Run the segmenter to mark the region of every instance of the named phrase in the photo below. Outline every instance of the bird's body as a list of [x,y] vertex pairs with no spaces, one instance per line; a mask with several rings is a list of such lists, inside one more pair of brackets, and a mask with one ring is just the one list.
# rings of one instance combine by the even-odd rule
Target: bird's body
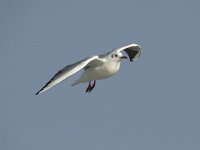
[[76,80],[74,84],[71,85],[75,85],[81,83],[85,83],[89,81],[92,81],[104,79],[112,76],[119,70],[120,66],[120,61],[116,62],[110,61],[105,59],[106,61],[102,66],[92,67],[85,68],[84,72],[83,73],[77,81]]
[[[86,92],[91,92],[92,90],[95,86],[96,80],[99,80],[107,78],[113,76],[119,70],[120,66],[120,62],[122,59],[126,59],[127,57],[122,55],[121,50],[125,51],[128,55],[131,62],[132,61],[136,60],[139,56],[141,52],[140,51],[141,48],[137,45],[135,44],[131,44],[114,50],[103,55],[89,57],[83,60],[67,66],[62,69],[56,73],[52,79],[40,90],[36,93],[36,95],[41,93],[49,89],[77,72],[82,69],[84,70],[83,74],[81,75],[79,79],[72,84],[72,85],[76,85],[76,84],[89,82],[89,84],[86,90]],[[91,86],[91,81],[95,81],[94,82]]]

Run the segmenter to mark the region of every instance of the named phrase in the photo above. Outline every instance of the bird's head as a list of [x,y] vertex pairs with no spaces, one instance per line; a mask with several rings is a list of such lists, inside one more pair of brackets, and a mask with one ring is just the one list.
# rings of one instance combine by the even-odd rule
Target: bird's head
[[111,53],[110,56],[112,59],[112,60],[117,61],[121,61],[123,59],[127,59],[127,57],[126,56],[122,56],[124,55],[120,52],[113,52],[115,53]]

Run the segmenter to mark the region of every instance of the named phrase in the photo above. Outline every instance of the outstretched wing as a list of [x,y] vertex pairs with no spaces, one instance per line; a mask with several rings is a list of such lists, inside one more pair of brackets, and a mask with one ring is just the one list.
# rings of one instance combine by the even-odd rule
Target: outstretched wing
[[140,56],[141,52],[141,47],[139,45],[135,44],[131,44],[123,47],[118,48],[112,51],[121,52],[119,51],[124,51],[128,54],[130,61],[134,61]]
[[47,82],[45,86],[36,93],[36,95],[37,95],[51,88],[57,84],[61,82],[67,78],[74,74],[85,67],[98,66],[102,65],[105,61],[104,59],[101,59],[97,56],[92,56],[94,57],[90,57],[75,63],[69,65],[58,71],[49,82]]

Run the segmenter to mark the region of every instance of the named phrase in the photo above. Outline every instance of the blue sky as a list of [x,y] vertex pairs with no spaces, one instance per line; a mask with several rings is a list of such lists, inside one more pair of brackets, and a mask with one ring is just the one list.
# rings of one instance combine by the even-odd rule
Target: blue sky
[[[200,11],[200,3],[194,0],[176,1],[161,1],[155,0],[149,1],[145,0],[139,1],[86,1],[32,1],[0,1],[0,48],[1,52],[0,59],[1,72],[0,116],[1,121],[0,128],[0,149],[7,150],[44,150],[63,149],[77,150],[81,149],[88,150],[119,150],[123,149],[152,150],[189,150],[196,150],[200,149],[199,141],[200,137],[200,110],[199,79],[200,73],[199,69],[200,59],[199,43],[200,33],[199,29],[200,25],[199,15]],[[66,65],[95,54],[102,54],[115,48],[137,42],[142,48],[141,57],[134,63],[127,61],[122,62],[120,70],[113,78],[98,81],[95,89],[89,94],[85,93],[86,84],[81,84],[71,88],[70,84],[80,76],[79,73],[43,94],[37,96],[33,95],[60,69]]]

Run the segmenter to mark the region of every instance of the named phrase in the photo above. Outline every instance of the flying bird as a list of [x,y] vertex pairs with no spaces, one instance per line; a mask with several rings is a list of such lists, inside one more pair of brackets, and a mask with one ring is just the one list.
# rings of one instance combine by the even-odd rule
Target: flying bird
[[[87,58],[72,64],[68,65],[62,69],[57,72],[50,80],[50,81],[45,84],[36,94],[37,95],[46,91],[79,71],[83,69],[84,71],[80,78],[73,83],[72,86],[80,83],[84,83],[89,82],[89,83],[86,89],[86,93],[90,93],[94,88],[96,84],[96,80],[99,80],[107,78],[112,76],[118,72],[120,65],[121,60],[126,59],[129,57],[129,59],[132,63],[134,61],[140,56],[141,52],[141,48],[139,45],[135,44],[129,44],[131,45],[124,46],[113,50],[105,54],[101,55],[97,55],[90,57]],[[123,51],[127,53],[128,57],[123,55],[122,53]]]

